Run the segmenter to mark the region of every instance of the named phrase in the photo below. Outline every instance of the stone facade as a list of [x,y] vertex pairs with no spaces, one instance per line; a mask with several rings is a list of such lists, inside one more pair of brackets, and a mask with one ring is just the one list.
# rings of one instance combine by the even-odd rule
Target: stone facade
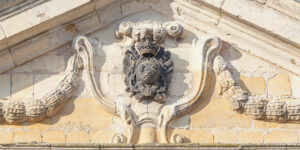
[[[67,144],[74,145],[81,144],[82,148],[119,148],[118,144],[123,143],[124,148],[139,149],[139,145],[130,144],[147,144],[140,147],[147,149],[150,143],[169,143],[168,148],[175,146],[195,149],[218,145],[230,148],[246,148],[253,145],[263,149],[264,146],[283,147],[287,144],[292,148],[300,143],[299,125],[300,83],[300,25],[299,21],[300,3],[293,0],[282,1],[278,0],[216,0],[212,1],[164,0],[144,1],[124,0],[120,1],[84,0],[68,1],[54,0],[46,1],[41,0],[29,2],[7,2],[0,6],[0,111],[0,142],[3,148],[19,147],[18,143],[27,143],[26,147],[62,148]],[[143,44],[138,48],[156,56],[155,46],[159,46],[169,52],[171,57],[156,64],[167,64],[171,73],[165,76],[171,82],[159,87],[163,89],[167,88],[157,100],[154,94],[162,90],[155,90],[152,95],[144,91],[145,101],[141,101],[135,96],[130,96],[136,89],[127,92],[126,88],[136,85],[129,82],[127,69],[128,62],[137,65],[138,59],[130,59],[126,64],[122,61],[131,56],[126,51],[139,42]],[[117,145],[106,145],[105,143],[113,143]],[[139,93],[143,86],[137,88]],[[150,64],[157,61],[151,60]]]

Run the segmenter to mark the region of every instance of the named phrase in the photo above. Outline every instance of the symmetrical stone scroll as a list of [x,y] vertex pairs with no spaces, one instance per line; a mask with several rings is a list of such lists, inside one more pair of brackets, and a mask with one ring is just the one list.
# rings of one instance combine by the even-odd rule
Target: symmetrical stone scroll
[[241,89],[232,77],[231,73],[227,66],[226,62],[224,60],[221,56],[217,56],[214,61],[214,70],[216,74],[217,82],[217,89],[219,94],[224,96],[231,101],[229,102],[234,110],[240,113],[244,113],[251,116],[253,119],[266,120],[278,122],[300,122],[300,101],[298,100],[289,101],[273,100],[269,101],[265,99],[257,97],[249,96],[248,93]]
[[79,77],[78,74],[78,70],[76,62],[78,58],[76,54],[70,58],[68,64],[65,75],[63,78],[55,88],[46,94],[40,99],[17,99],[19,100],[12,99],[4,100],[0,100],[0,120],[6,122],[10,124],[16,124],[21,123],[27,121],[39,121],[47,117],[53,116],[56,113],[62,108],[65,103],[72,95],[76,89],[78,82]]

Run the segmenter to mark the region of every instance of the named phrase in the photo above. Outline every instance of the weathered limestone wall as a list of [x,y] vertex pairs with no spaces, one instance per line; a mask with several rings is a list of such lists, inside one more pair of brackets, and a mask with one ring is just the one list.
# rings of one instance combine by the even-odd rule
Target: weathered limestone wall
[[[179,119],[171,125],[170,134],[175,133],[181,133],[189,139],[193,143],[299,143],[299,124],[289,123],[284,124],[253,120],[248,116],[234,112],[226,102],[227,101],[213,94],[202,101],[193,111]],[[54,143],[109,143],[112,135],[117,129],[124,132],[125,128],[121,126],[118,118],[111,115],[104,111],[86,88],[86,82],[81,82],[76,95],[67,102],[61,112],[54,116],[38,123],[27,123],[19,125],[10,125],[4,124],[0,126],[1,138],[1,143],[37,142]],[[230,68],[234,70],[235,76],[240,78],[239,83],[245,90],[250,92],[254,95],[270,98],[283,98],[289,100],[299,99],[298,91],[299,76],[279,68],[243,51],[224,47],[222,54],[230,64]],[[1,81],[1,98],[39,98],[55,86],[60,79],[66,66],[67,60],[70,56],[71,50],[69,46],[65,46],[5,73],[0,75]],[[119,72],[100,72],[105,75],[103,80],[107,82],[107,86],[104,86],[105,91],[114,95],[120,95],[124,90],[122,74],[118,71],[120,66],[116,65],[112,59],[107,65],[118,67],[116,68],[109,68]],[[184,84],[190,84],[191,78],[187,75],[183,77]],[[173,93],[182,93],[182,87],[175,87]],[[180,75],[177,80],[182,80]]]
[[[99,39],[103,48],[97,52],[96,58],[99,63],[96,69],[100,76],[101,89],[105,95],[110,97],[125,96],[124,74],[122,73],[124,52],[120,47],[124,43],[120,40],[115,38],[115,29],[120,22],[128,20],[137,21],[149,20],[166,21],[175,19],[161,14],[165,13],[171,13],[171,9],[163,9],[162,13],[148,8],[152,7],[163,8],[169,6],[169,1],[139,2],[134,2],[122,4],[115,3],[106,9],[100,9],[98,14],[92,13],[69,24],[57,27],[45,36],[44,42],[31,47],[28,41],[27,51],[24,43],[10,49],[10,56],[16,60],[12,60],[14,68],[0,74],[0,99],[24,99],[39,98],[56,86],[58,82],[63,76],[70,56],[74,53],[69,42],[76,34],[86,34],[90,37]],[[177,21],[186,29],[183,38],[177,43],[169,39],[164,46],[171,51],[175,69],[170,87],[170,99],[184,96],[192,86],[193,79],[192,72],[197,65],[191,63],[189,59],[193,53],[189,51],[192,47],[192,42],[195,37],[201,38],[206,35],[216,35],[224,39],[221,54],[228,64],[233,76],[240,86],[251,95],[272,100],[278,99],[287,101],[300,100],[300,90],[299,57],[299,52],[291,51],[299,46],[299,23],[299,15],[285,26],[286,31],[282,30],[282,24],[262,24],[264,28],[274,31],[275,36],[257,35],[270,41],[277,36],[282,36],[276,40],[279,40],[292,48],[282,51],[284,57],[285,52],[294,55],[292,60],[287,55],[290,64],[277,58],[269,58],[269,53],[259,51],[263,49],[269,49],[265,51],[273,51],[264,43],[256,43],[259,39],[251,37],[248,43],[240,43],[235,41],[240,31],[233,32],[232,28],[225,31],[226,19],[222,23],[222,18],[216,19],[210,16],[199,16],[207,23],[199,24],[200,29],[194,28],[181,20],[180,14]],[[180,133],[192,143],[206,143],[210,144],[229,143],[239,144],[246,143],[260,144],[265,143],[300,143],[300,123],[279,123],[255,120],[246,115],[237,113],[231,109],[227,100],[216,93],[215,88],[215,82],[211,82],[204,97],[192,111],[171,123],[168,134],[169,140],[175,133]],[[121,119],[106,112],[92,95],[88,88],[87,77],[82,72],[80,84],[76,92],[57,115],[38,122],[29,122],[18,125],[11,125],[4,123],[0,125],[0,144],[23,143],[29,143],[33,142],[44,143],[111,143],[111,137],[116,132],[125,132],[129,129]],[[204,14],[210,8],[205,6],[210,4],[215,7],[224,9],[233,14],[258,26],[263,21],[253,19],[253,13],[243,13],[243,8],[238,6],[250,4],[255,5],[253,12],[262,14],[255,9],[278,11],[284,20],[290,13],[299,12],[300,6],[295,9],[292,1],[285,4],[291,7],[288,11],[277,5],[281,1],[253,1],[241,0],[239,5],[227,0],[203,3]],[[14,50],[23,50],[30,54],[31,48],[44,50],[34,59],[26,54],[14,53]],[[281,17],[266,13],[267,17],[273,21]],[[275,42],[275,52],[286,47],[278,47]],[[145,138],[135,134],[134,139]],[[124,9],[121,13],[117,12],[120,6]],[[134,12],[130,12],[132,8],[138,8]],[[241,40],[247,41],[248,35]],[[38,39],[29,39],[38,43]],[[192,17],[199,17],[196,13]],[[62,39],[68,39],[61,43]],[[216,81],[213,77],[210,81]],[[268,58],[263,59],[265,54]],[[194,7],[198,7],[195,2]],[[16,31],[6,26],[12,31]]]

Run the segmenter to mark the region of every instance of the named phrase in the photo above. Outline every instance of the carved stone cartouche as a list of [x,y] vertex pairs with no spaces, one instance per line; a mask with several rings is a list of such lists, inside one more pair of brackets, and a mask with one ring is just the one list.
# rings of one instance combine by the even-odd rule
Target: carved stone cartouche
[[119,31],[117,31],[117,36],[123,35],[124,36],[128,36],[132,38],[134,42],[128,50],[126,51],[124,61],[123,60],[124,67],[123,71],[126,75],[125,79],[125,83],[127,87],[126,91],[130,93],[134,96],[140,101],[148,99],[151,99],[158,102],[163,102],[163,101],[167,94],[171,76],[170,76],[173,69],[173,64],[170,52],[165,50],[165,49],[159,45],[165,40],[167,33],[171,36],[175,37],[181,34],[182,30],[179,25],[173,24],[173,28],[169,27],[169,22],[163,24],[156,22],[152,22],[148,21],[134,24],[130,22],[124,22],[120,24]]

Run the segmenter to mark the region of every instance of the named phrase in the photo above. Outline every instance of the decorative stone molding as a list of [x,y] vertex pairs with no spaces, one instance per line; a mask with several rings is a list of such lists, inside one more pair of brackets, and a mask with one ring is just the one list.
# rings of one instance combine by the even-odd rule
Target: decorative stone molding
[[187,143],[188,142],[186,138],[187,137],[185,137],[182,135],[178,133],[177,133],[173,135],[172,134],[171,141],[172,143],[176,143],[181,144],[179,143],[183,144],[181,143]]
[[[201,41],[195,39],[194,44],[198,59],[194,63],[200,66],[197,70],[193,70],[193,82],[192,89],[187,94],[180,98],[170,98],[168,94],[170,86],[169,82],[178,82],[171,77],[175,67],[173,63],[174,57],[162,46],[168,37],[174,38],[176,43],[183,32],[183,28],[178,24],[174,22],[161,23],[149,21],[136,23],[128,22],[121,23],[116,33],[117,38],[130,39],[132,49],[124,48],[124,52],[128,51],[124,60],[137,66],[132,68],[125,65],[124,71],[127,78],[128,93],[133,94],[133,98],[128,96],[106,97],[101,90],[97,80],[95,68],[97,62],[94,57],[99,42],[84,36],[79,36],[74,39],[73,48],[77,51],[71,58],[65,76],[55,89],[39,99],[0,100],[0,121],[12,124],[21,123],[27,121],[38,121],[51,116],[58,112],[77,88],[79,77],[78,68],[85,68],[90,89],[97,100],[102,104],[104,109],[119,117],[127,123],[128,133],[117,133],[112,136],[111,143],[134,143],[132,139],[137,128],[148,128],[140,133],[161,131],[161,138],[158,142],[154,137],[143,141],[167,143],[184,143],[189,141],[183,136],[175,132],[169,140],[166,136],[170,123],[188,112],[198,103],[202,100],[210,80],[212,69],[216,76],[216,92],[230,100],[233,110],[250,115],[255,119],[283,122],[298,122],[300,118],[298,109],[299,101],[283,101],[277,100],[269,101],[264,98],[249,96],[247,92],[240,88],[234,79],[223,58],[218,54],[222,44],[218,38],[207,38]],[[299,45],[298,38],[288,38],[295,36],[297,32],[286,32],[280,28],[273,28],[269,30],[267,25],[251,17],[256,15],[241,14],[232,6],[242,6],[244,12],[252,12],[247,10],[260,8],[260,4],[255,1],[253,7],[248,8],[252,2],[242,0],[235,4],[229,1],[220,3],[208,1],[188,1],[184,0],[166,1],[156,4],[151,2],[144,4],[135,1],[109,2],[102,7],[117,3],[118,10],[112,10],[121,12],[120,17],[118,13],[105,16],[96,5],[104,1],[98,1],[82,0],[80,4],[47,18],[47,23],[39,23],[22,29],[7,31],[10,26],[0,32],[0,45],[2,61],[0,61],[0,72],[6,71],[33,59],[67,43],[78,33],[89,35],[94,31],[99,30],[117,20],[146,11],[158,12],[176,21],[191,27],[192,30],[198,32],[202,31],[206,34],[210,34],[220,37],[226,42],[230,43],[238,49],[244,50],[299,75],[298,49]],[[153,77],[163,76],[163,80],[149,80],[144,77],[140,78],[141,84],[130,83],[129,81],[140,75],[141,68],[148,68],[154,72]],[[157,104],[152,110],[157,113],[144,115],[146,112],[137,112],[138,106],[146,106],[148,102]],[[271,19],[279,25],[299,24],[293,21],[293,17],[289,15],[281,23]],[[277,10],[267,8],[264,14],[275,14],[272,18],[283,18],[277,14]],[[102,21],[91,25],[87,18],[92,19],[91,15],[96,21]],[[91,12],[94,13],[84,17],[74,22],[74,19]],[[139,61],[145,53],[150,61]],[[159,84],[157,89],[151,90],[153,84]],[[269,7],[272,2],[266,1],[264,7]],[[3,22],[12,22],[8,16]],[[167,103],[168,98],[174,100],[174,103]],[[149,89],[143,89],[144,85],[151,85]],[[15,17],[20,17],[23,13],[17,13]],[[156,55],[159,51],[164,52],[163,55]],[[53,1],[39,0],[48,3]],[[37,45],[42,42],[43,48]],[[135,105],[126,101],[134,101]],[[79,15],[75,17],[69,13]],[[64,26],[56,26],[61,23]],[[144,8],[135,7],[138,5]],[[294,29],[299,29],[296,25]],[[130,11],[133,7],[137,8]],[[46,43],[42,41],[51,41]],[[151,45],[154,40],[155,44]]]
[[[199,53],[198,58],[195,63],[200,65],[198,78],[195,81],[195,86],[189,94],[179,100],[181,101],[173,104],[168,104],[160,103],[164,100],[158,102],[158,108],[150,108],[158,111],[156,115],[143,115],[147,112],[137,112],[135,106],[125,103],[125,97],[119,97],[112,99],[106,98],[102,93],[96,82],[95,76],[94,52],[98,42],[83,36],[79,36],[74,39],[73,44],[87,73],[90,89],[96,98],[108,112],[110,112],[118,116],[126,122],[129,126],[127,143],[132,143],[132,135],[136,127],[151,126],[155,128],[161,128],[160,142],[164,143],[168,143],[167,134],[167,129],[170,122],[178,117],[183,115],[190,110],[198,101],[203,94],[204,90],[208,83],[208,75],[211,70],[214,57],[218,54],[221,47],[221,41],[217,38],[213,37],[211,38],[207,38],[203,41],[198,40],[194,40],[195,50]],[[169,22],[161,24],[156,22],[145,21],[147,22],[141,22],[134,24],[130,22],[122,22],[116,34],[117,37],[130,38],[133,40],[131,46],[131,51],[128,51],[125,56],[125,66],[124,71],[128,78],[130,65],[126,65],[129,64],[138,65],[138,59],[143,59],[143,57],[155,59],[162,60],[159,64],[164,64],[171,67],[166,71],[170,72],[172,63],[170,58],[170,54],[166,55],[160,55],[159,52],[164,52],[162,48],[158,45],[163,42],[167,34],[173,38],[178,38],[182,33],[182,27],[178,24],[174,22]],[[127,84],[133,81],[126,77],[125,81],[128,87],[136,85],[133,84]],[[183,137],[180,136],[176,137],[176,142],[182,142]],[[155,101],[155,96],[151,95],[146,95],[152,97]],[[137,59],[128,59],[131,57],[137,57]],[[114,138],[113,136],[113,141],[118,141],[120,140]],[[153,60],[146,63],[153,64]],[[168,58],[169,59],[162,59],[161,56]],[[136,96],[137,100],[142,97]],[[148,105],[140,102],[141,105]],[[153,131],[149,129],[149,132],[155,132]],[[148,142],[157,142],[151,140]],[[161,48],[160,51],[156,48]],[[138,78],[136,74],[133,75]],[[161,100],[164,97],[160,97]]]
[[[203,40],[196,39],[193,41],[194,48],[197,53],[195,63],[199,65],[198,70],[196,70],[196,77],[193,82],[194,85],[189,93],[174,103],[165,103],[168,84],[171,79],[169,73],[172,73],[172,54],[164,49],[161,45],[169,35],[169,37],[177,39],[182,35],[183,29],[180,25],[174,22],[166,22],[166,23],[153,22],[153,21],[140,22],[135,24],[130,22],[124,22],[120,24],[119,29],[117,30],[116,35],[118,38],[127,38],[133,41],[130,43],[129,50],[124,47],[125,54],[124,63],[124,72],[126,74],[125,82],[130,90],[127,91],[135,95],[135,98],[115,97],[111,99],[107,97],[102,92],[96,79],[95,51],[99,49],[99,41],[80,35],[73,40],[72,48],[77,52],[69,59],[65,77],[60,82],[55,89],[48,93],[40,99],[23,100],[0,100],[0,119],[10,124],[17,124],[25,121],[38,121],[54,115],[63,107],[64,104],[72,96],[78,84],[79,76],[79,69],[85,69],[85,72],[88,78],[88,87],[104,109],[113,114],[119,116],[128,125],[127,136],[120,133],[116,133],[112,136],[111,143],[132,143],[132,138],[135,131],[137,128],[141,128],[142,131],[144,128],[149,128],[141,133],[150,132],[156,136],[156,129],[159,129],[160,132],[160,143],[185,143],[189,141],[182,134],[174,133],[170,140],[167,137],[168,127],[170,122],[190,111],[201,100],[205,90],[210,82],[211,72],[214,71],[216,76],[216,92],[230,100],[232,109],[240,113],[251,115],[254,119],[271,120],[271,121],[287,122],[287,121],[299,121],[300,118],[298,107],[300,105],[300,101],[286,102],[285,101],[268,101],[257,97],[250,97],[247,92],[241,89],[233,78],[232,74],[228,68],[226,63],[219,53],[222,46],[220,39],[215,37],[204,38]],[[150,107],[158,112],[156,114],[148,114],[148,112],[142,111],[141,112],[136,111],[138,109],[137,106],[129,104],[126,101],[139,100],[136,102],[142,106],[147,104],[150,101],[157,103],[156,107]],[[131,84],[138,81],[140,79],[144,86],[161,85],[158,87],[158,91],[155,90],[148,93],[142,90],[142,86]],[[143,76],[145,72],[139,73],[141,71],[140,65],[145,68],[142,69],[149,69],[151,78],[145,79],[148,76]],[[149,137],[149,139],[144,139],[148,137],[143,137],[142,142],[157,142],[155,137]],[[139,99],[146,98],[147,102],[145,103]],[[142,96],[138,96],[134,94],[141,92]],[[156,92],[163,92],[157,97]],[[134,89],[130,89],[132,86],[138,87]],[[161,91],[160,88],[166,89]],[[156,69],[160,70],[156,72]]]
[[127,138],[123,135],[119,133],[115,133],[117,134],[114,134],[111,140],[111,143],[118,144],[126,143],[127,142]]

